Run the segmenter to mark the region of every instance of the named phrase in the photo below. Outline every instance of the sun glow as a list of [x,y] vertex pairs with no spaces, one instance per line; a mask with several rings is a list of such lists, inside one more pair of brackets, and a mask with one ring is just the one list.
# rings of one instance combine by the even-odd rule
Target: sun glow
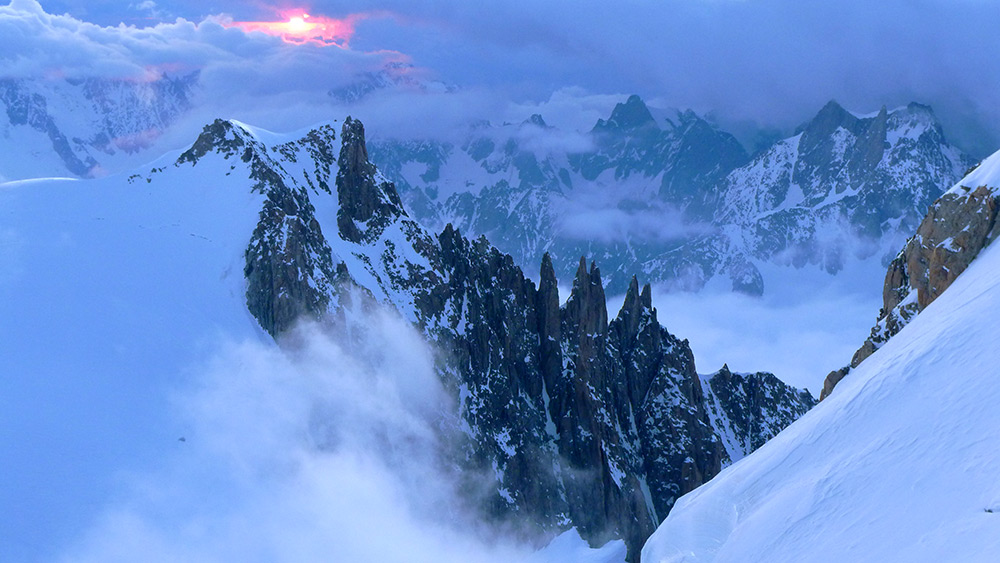
[[304,20],[309,17],[307,13],[300,16],[295,16],[290,19],[288,23],[289,32],[299,34],[308,32],[312,25]]
[[247,22],[233,21],[227,26],[240,28],[248,32],[260,32],[281,38],[286,42],[298,44],[312,43],[322,45],[334,45],[346,48],[353,34],[355,23],[370,16],[363,14],[353,14],[341,19],[310,15],[302,10],[290,10],[280,14],[282,21],[265,21]]

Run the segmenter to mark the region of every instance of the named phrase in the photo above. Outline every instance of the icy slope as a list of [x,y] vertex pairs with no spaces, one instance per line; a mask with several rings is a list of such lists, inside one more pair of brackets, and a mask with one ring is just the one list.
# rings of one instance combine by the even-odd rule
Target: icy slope
[[996,222],[1000,200],[1000,151],[989,157],[932,204],[917,229],[889,265],[883,288],[883,303],[876,323],[865,342],[854,354],[848,366],[830,373],[824,382],[821,399],[830,394],[839,382],[947,289],[998,235]]
[[995,376],[1000,357],[996,341],[1000,332],[1000,278],[1000,246],[988,247],[955,283],[923,312],[841,383],[836,393],[753,454],[722,472],[716,479],[679,500],[669,516],[643,548],[644,563],[730,561],[995,561],[1000,547],[1000,484],[997,480],[1000,388]]

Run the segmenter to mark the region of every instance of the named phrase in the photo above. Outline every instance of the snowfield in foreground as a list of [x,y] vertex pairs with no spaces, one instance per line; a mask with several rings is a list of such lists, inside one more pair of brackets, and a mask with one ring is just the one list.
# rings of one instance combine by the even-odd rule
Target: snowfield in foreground
[[678,501],[675,508],[643,548],[643,563],[790,561],[996,561],[1000,548],[1000,480],[996,479],[1000,456],[1000,384],[998,380],[1000,323],[1000,246],[989,246],[945,293],[843,381],[830,397],[753,454]]

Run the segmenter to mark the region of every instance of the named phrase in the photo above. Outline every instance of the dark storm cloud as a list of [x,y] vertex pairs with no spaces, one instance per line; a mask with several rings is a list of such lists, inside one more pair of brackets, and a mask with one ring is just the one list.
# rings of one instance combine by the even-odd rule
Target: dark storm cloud
[[[460,1],[358,0],[349,4],[330,0],[307,0],[297,5],[316,14],[338,17],[360,12],[377,12],[391,16],[361,22],[351,47],[360,51],[393,50],[408,54],[417,65],[432,69],[446,82],[492,91],[496,97],[523,103],[544,101],[560,88],[577,87],[594,94],[639,93],[669,105],[714,114],[721,124],[751,123],[787,131],[811,117],[827,101],[834,98],[853,111],[866,112],[916,101],[932,105],[945,122],[949,136],[979,153],[1000,147],[1000,66],[992,59],[1000,49],[1000,39],[991,27],[1000,19],[1000,3],[986,0],[911,0],[815,2],[792,0],[625,0],[617,2],[590,0],[508,1]],[[297,4],[286,0],[263,2],[165,0],[155,3],[155,12],[168,21],[178,16],[197,21],[208,14],[229,13],[235,18],[269,18]],[[129,3],[64,0],[42,3],[49,12],[67,11],[79,18],[111,24],[124,20],[134,23],[153,14],[149,1]]]
[[467,76],[493,87],[510,89],[511,95],[539,98],[561,86],[576,85],[597,93],[632,92],[663,99],[667,104],[715,113],[721,121],[752,120],[762,124],[790,128],[812,116],[827,100],[836,99],[850,109],[864,113],[916,101],[931,104],[946,121],[951,136],[981,151],[1000,147],[1000,99],[1000,65],[993,59],[1000,50],[1000,39],[992,28],[1000,18],[1000,3],[978,0],[940,1],[891,0],[883,2],[803,2],[795,0],[710,0],[609,2],[553,0],[548,2],[414,3],[391,1],[353,3],[356,10],[377,7],[407,15],[411,31],[393,36],[386,22],[379,40],[411,54],[416,61],[433,66],[455,81]]
[[[416,62],[437,69],[448,80],[463,84],[478,84],[502,91],[514,100],[543,99],[560,87],[579,86],[596,93],[639,93],[674,106],[714,113],[722,123],[750,120],[766,126],[789,129],[809,118],[827,101],[834,98],[853,111],[866,112],[916,101],[931,104],[945,121],[951,136],[980,152],[1000,146],[999,66],[992,58],[1000,49],[1000,40],[990,27],[1000,19],[1000,3],[978,0],[802,2],[795,0],[693,0],[656,2],[633,0],[614,2],[552,0],[545,2],[461,2],[453,0],[416,3],[400,0],[352,2],[351,10],[386,10],[398,16],[361,27],[354,44],[363,48],[383,47],[408,52]],[[337,11],[341,2],[315,1],[311,9]]]

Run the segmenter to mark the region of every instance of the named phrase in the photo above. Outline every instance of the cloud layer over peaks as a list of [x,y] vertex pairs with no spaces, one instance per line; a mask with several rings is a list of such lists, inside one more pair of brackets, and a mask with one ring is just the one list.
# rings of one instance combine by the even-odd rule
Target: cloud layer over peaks
[[[56,0],[43,2],[46,11],[71,16],[47,16],[33,0],[18,0],[3,10],[5,20],[14,12],[31,15],[32,23],[3,24],[4,71],[24,76],[39,73],[125,75],[140,78],[170,65],[204,69],[213,100],[231,94],[232,116],[246,107],[316,104],[331,90],[384,67],[387,60],[408,60],[440,82],[461,86],[461,93],[443,96],[405,90],[364,108],[363,118],[390,115],[392,121],[417,130],[410,117],[420,120],[420,127],[441,129],[461,117],[502,121],[515,108],[525,108],[575,92],[589,100],[576,104],[584,111],[596,96],[638,93],[663,105],[712,114],[723,127],[754,126],[789,133],[832,98],[853,111],[865,113],[916,101],[934,106],[949,136],[967,148],[986,155],[1000,145],[1000,93],[990,85],[1000,83],[1000,67],[992,59],[1000,44],[990,25],[1000,19],[1000,4],[978,0],[932,0],[915,4],[909,1],[812,3],[789,0],[578,1],[469,3],[452,0],[421,4],[400,0],[358,0],[346,11],[341,2],[315,0],[305,4],[178,0],[133,3],[124,9],[120,3]],[[285,25],[293,8],[319,21],[350,22],[349,48],[286,44],[280,37],[225,28],[230,22],[268,22]],[[275,92],[296,93],[252,105],[249,96],[275,96]],[[83,21],[114,25],[121,21],[148,28],[100,27]],[[431,109],[440,114],[443,124],[420,116]],[[542,113],[548,122],[559,126],[563,117]],[[403,112],[410,106],[402,98],[413,99],[421,111]]]

